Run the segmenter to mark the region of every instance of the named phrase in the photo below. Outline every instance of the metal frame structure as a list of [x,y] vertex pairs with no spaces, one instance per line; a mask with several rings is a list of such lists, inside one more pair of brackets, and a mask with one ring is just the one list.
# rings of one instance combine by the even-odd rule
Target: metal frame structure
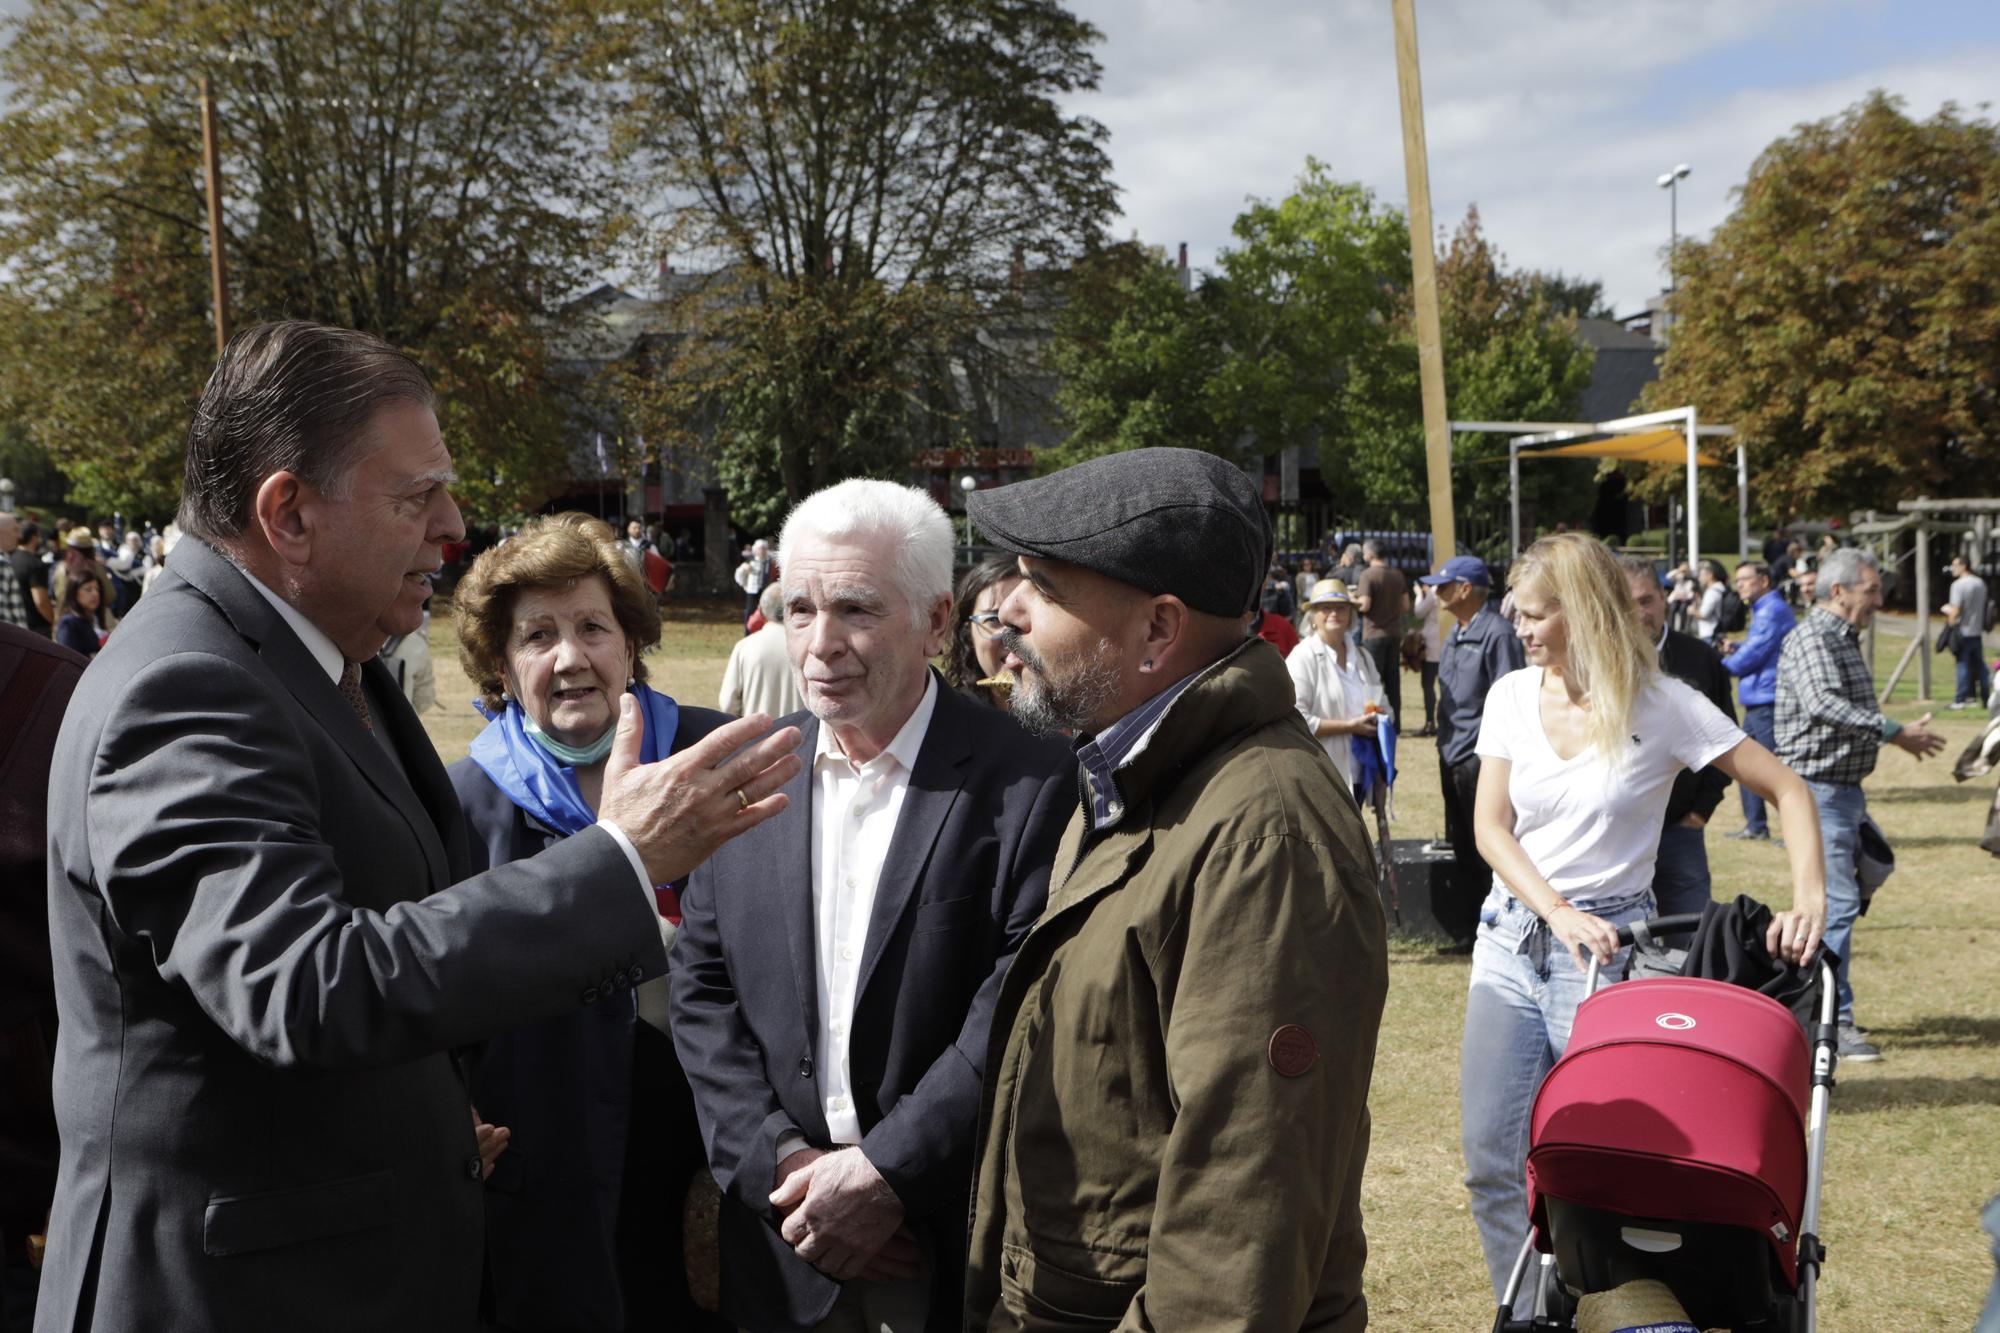
[[[1691,566],[1700,560],[1698,491],[1699,441],[1703,438],[1736,438],[1734,425],[1700,425],[1695,406],[1689,406],[1598,422],[1454,421],[1449,424],[1453,432],[1509,434],[1510,522],[1512,555],[1518,556],[1521,549],[1519,463],[1524,448],[1532,453],[1533,446],[1583,439],[1592,436],[1632,433],[1662,426],[1679,426],[1686,441],[1688,558]],[[1738,489],[1739,552],[1749,552],[1747,468],[1741,442],[1734,447]]]

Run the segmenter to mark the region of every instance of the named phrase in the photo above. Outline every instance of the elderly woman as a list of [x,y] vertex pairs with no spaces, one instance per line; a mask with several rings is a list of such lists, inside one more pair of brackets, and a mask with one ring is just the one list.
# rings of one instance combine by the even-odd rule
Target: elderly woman
[[[509,1135],[487,1183],[487,1235],[492,1327],[539,1332],[708,1327],[688,1293],[682,1257],[683,1199],[702,1158],[691,1095],[651,996],[628,987],[588,987],[585,1004],[569,1015],[502,1033],[488,1043],[472,1067],[470,1085],[477,1114]],[[594,822],[622,693],[635,694],[644,724],[643,761],[663,759],[731,720],[716,711],[685,707],[648,687],[643,653],[661,638],[658,606],[606,523],[573,513],[532,521],[509,543],[481,554],[457,588],[454,606],[462,664],[490,721],[450,774],[472,832],[473,870],[529,856]],[[661,886],[662,932],[670,936],[679,917],[675,886]]]
[[1329,577],[1314,584],[1306,604],[1311,632],[1285,660],[1295,687],[1296,704],[1314,738],[1318,739],[1341,776],[1352,786],[1357,776],[1353,740],[1375,737],[1378,720],[1387,712],[1384,684],[1374,660],[1349,637],[1357,613],[1355,601],[1343,581]]
[[997,638],[1001,628],[998,609],[1020,580],[1017,564],[1011,557],[990,557],[967,571],[959,580],[953,607],[954,632],[943,671],[949,684],[982,702],[1006,710],[1011,706],[1011,686],[980,684],[999,676],[1005,653]]

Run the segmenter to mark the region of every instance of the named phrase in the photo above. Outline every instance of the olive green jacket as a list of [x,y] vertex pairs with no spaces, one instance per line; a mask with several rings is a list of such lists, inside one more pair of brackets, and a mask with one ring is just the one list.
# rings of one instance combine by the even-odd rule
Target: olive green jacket
[[971,1231],[966,1326],[973,1330],[1359,1330],[1367,1324],[1361,1282],[1366,1247],[1358,1198],[1369,1133],[1366,1098],[1386,988],[1385,934],[1373,858],[1354,799],[1294,710],[1292,684],[1275,648],[1253,639],[1186,689],[1118,778],[1127,813],[1115,827],[1092,833],[1085,810],[1073,817],[1058,852],[1048,904],[1005,979],[991,1030]]

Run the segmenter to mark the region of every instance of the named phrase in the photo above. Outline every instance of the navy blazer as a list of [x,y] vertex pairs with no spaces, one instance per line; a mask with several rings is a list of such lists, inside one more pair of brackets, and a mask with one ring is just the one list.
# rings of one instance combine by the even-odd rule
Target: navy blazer
[[[991,1014],[1000,978],[1044,905],[1055,846],[1076,803],[1076,762],[1064,744],[1031,738],[1009,715],[968,700],[939,682],[935,711],[917,758],[878,886],[864,948],[848,1055],[865,1153],[905,1206],[911,1228],[926,1235],[936,1262],[931,1327],[951,1327],[961,1302],[973,1147]],[[830,1145],[813,1061],[818,1028],[811,811],[817,720],[797,714],[804,767],[787,786],[789,809],[730,842],[691,876],[670,968],[675,1043],[690,1081],[711,1168],[722,1191],[722,1312],[739,1326],[764,1332],[814,1327],[832,1308],[839,1286],[792,1252],[769,1203],[780,1137],[796,1131],[817,1147]]]
[[[615,987],[586,1007],[499,1033],[483,1045],[469,1065],[471,1095],[484,1120],[511,1129],[509,1145],[496,1164],[486,1195],[487,1317],[498,1328],[550,1333],[607,1333],[671,1322],[683,1330],[703,1316],[688,1297],[681,1248],[682,1206],[688,1182],[702,1161],[690,1094],[669,1040],[638,1021],[634,991]],[[468,757],[448,768],[468,825],[475,871],[535,856],[565,836],[532,819]],[[679,752],[734,718],[713,710],[682,706],[671,752]]]

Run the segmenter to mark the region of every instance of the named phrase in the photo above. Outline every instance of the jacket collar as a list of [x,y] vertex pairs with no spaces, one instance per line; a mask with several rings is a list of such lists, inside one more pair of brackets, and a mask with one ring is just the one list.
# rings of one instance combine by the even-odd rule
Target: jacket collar
[[1149,744],[1119,772],[1119,781],[1128,806],[1135,807],[1172,788],[1179,775],[1232,738],[1288,716],[1296,718],[1293,685],[1278,649],[1260,639],[1249,639],[1203,672],[1174,700],[1157,724]]

